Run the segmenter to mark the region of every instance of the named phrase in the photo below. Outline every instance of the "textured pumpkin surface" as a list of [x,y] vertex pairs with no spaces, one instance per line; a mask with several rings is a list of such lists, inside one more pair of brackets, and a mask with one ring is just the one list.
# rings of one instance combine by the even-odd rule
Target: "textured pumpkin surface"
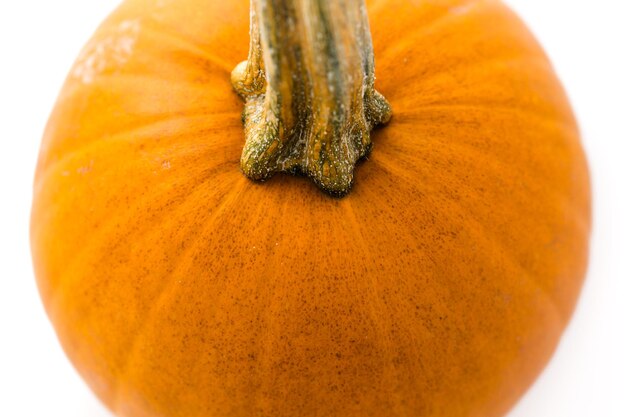
[[128,0],[103,24],[81,54],[63,89],[44,136],[36,177],[31,235],[35,269],[42,298],[68,356],[97,395],[120,417],[501,416],[529,386],[549,359],[573,310],[586,267],[590,209],[587,170],[577,127],[564,93],[544,53],[520,21],[498,1],[371,0],[368,5],[377,63],[377,86],[395,109],[391,124],[373,133],[374,151],[357,169],[354,189],[345,199],[330,199],[305,178],[278,175],[262,185],[245,179],[238,166],[244,139],[240,115],[244,105],[230,85],[229,73],[248,53],[249,2],[241,0]]

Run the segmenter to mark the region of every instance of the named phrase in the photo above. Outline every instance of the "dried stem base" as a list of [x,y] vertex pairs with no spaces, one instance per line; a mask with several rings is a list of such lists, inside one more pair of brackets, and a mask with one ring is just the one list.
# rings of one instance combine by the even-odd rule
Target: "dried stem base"
[[249,177],[256,180],[265,180],[277,172],[300,172],[310,177],[326,192],[336,195],[345,195],[352,187],[354,166],[371,148],[370,132],[376,125],[387,122],[391,116],[391,109],[384,97],[374,89],[374,62],[368,20],[363,0],[251,0],[251,45],[248,60],[238,65],[232,73],[233,86],[246,100],[244,115],[246,140],[241,160],[242,171]]

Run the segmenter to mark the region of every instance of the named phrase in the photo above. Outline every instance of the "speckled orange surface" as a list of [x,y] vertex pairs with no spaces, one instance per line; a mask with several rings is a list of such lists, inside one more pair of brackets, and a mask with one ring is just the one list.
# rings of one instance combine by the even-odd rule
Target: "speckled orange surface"
[[377,62],[377,87],[390,101],[395,111],[391,125],[373,134],[373,154],[357,168],[354,191],[341,201],[327,197],[306,179],[280,175],[263,184],[252,183],[240,173],[238,164],[244,138],[240,116],[243,104],[230,87],[229,73],[248,53],[248,1],[127,0],[97,32],[73,68],[46,129],[36,176],[31,234],[35,270],[43,301],[68,356],[97,395],[120,417],[490,417],[503,415],[529,386],[549,359],[573,310],[586,267],[590,209],[588,175],[576,125],[565,95],[542,51],[520,21],[497,1],[372,0],[369,11]]

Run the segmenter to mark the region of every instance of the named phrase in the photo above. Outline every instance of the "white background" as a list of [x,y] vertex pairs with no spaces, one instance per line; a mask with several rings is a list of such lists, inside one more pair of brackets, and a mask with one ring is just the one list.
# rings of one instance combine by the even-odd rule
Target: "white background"
[[[626,417],[626,62],[626,25],[624,19],[626,9],[622,0],[509,0],[509,4],[521,14],[547,49],[569,93],[581,124],[593,174],[594,200],[594,229],[591,266],[579,307],[554,359],[538,381],[509,417]],[[41,306],[33,279],[28,242],[28,224],[33,173],[41,134],[61,84],[72,62],[97,25],[117,4],[118,0],[0,0],[0,233],[0,417],[110,417],[84,385],[62,353]]]

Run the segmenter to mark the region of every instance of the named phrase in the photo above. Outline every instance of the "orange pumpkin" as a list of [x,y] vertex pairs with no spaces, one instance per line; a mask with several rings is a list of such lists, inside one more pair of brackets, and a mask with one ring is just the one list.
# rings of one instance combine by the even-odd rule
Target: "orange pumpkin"
[[304,177],[280,174],[263,183],[248,180],[238,167],[245,136],[240,116],[244,105],[231,86],[230,72],[249,52],[249,5],[248,1],[127,0],[100,26],[71,71],[45,132],[36,176],[31,232],[34,265],[42,299],[67,355],[93,390],[116,415],[128,417],[501,416],[517,401],[548,361],[573,311],[585,272],[590,221],[589,179],[575,120],[566,97],[543,51],[516,16],[496,0],[372,0],[367,2],[376,62],[377,88],[394,108],[390,124],[372,132],[373,151],[354,171],[354,187],[343,199],[329,197]]

